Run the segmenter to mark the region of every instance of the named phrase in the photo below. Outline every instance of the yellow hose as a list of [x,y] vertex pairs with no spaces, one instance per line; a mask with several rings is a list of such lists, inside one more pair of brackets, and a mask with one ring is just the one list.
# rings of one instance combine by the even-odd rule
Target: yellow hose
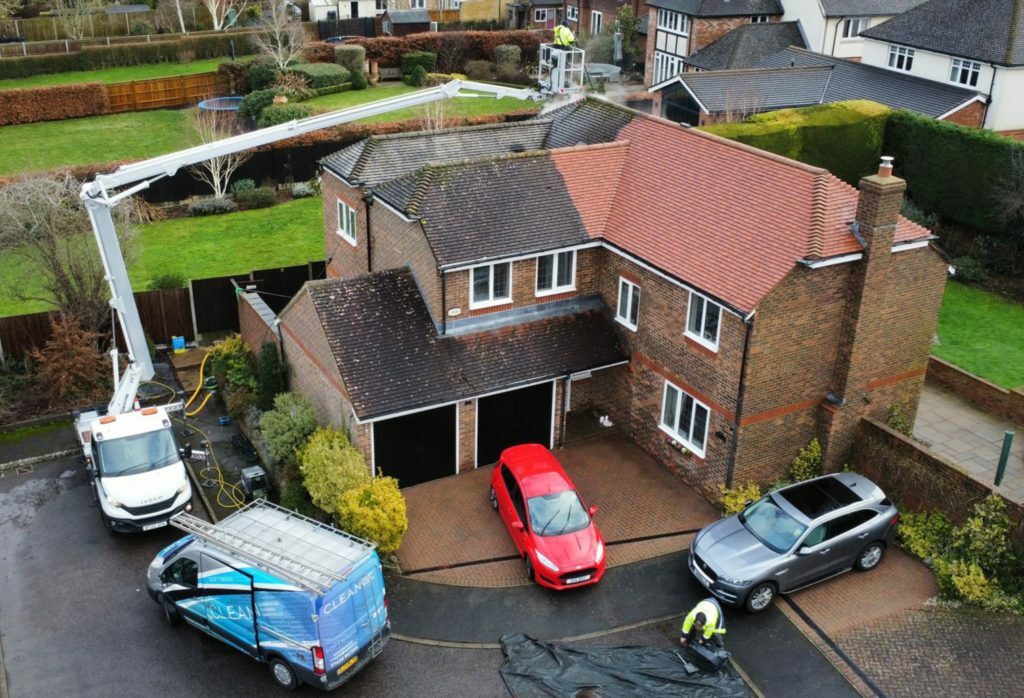
[[217,494],[215,498],[218,505],[225,509],[236,509],[245,505],[245,494],[237,484],[225,481],[210,439],[197,425],[188,423],[175,417],[174,420],[196,431],[205,439],[210,457],[210,464],[199,470],[197,475],[201,478],[214,481],[218,486]]
[[214,394],[211,390],[206,396],[200,405],[196,409],[191,412],[185,412],[185,417],[192,417],[200,413],[210,399]]
[[184,406],[186,410],[191,404],[202,388],[203,386],[203,380],[205,364],[210,355],[210,352],[206,352],[200,366],[199,374],[197,383],[197,387]]

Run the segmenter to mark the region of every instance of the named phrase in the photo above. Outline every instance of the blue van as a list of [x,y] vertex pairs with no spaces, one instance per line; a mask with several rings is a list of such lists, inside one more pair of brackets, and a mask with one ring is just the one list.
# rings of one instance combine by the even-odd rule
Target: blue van
[[328,691],[344,683],[381,652],[390,635],[382,571],[374,544],[271,503],[259,499],[214,525],[184,512],[172,518],[170,523],[190,534],[163,549],[149,565],[147,588],[150,596],[162,606],[168,622],[173,625],[183,620],[217,639],[270,666],[271,675],[282,688],[293,689],[303,682]]

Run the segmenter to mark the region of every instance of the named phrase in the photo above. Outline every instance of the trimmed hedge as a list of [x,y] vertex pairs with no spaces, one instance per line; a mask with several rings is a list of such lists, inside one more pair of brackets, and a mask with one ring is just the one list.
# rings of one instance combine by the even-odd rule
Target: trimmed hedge
[[982,230],[1000,229],[1004,226],[994,213],[994,193],[1002,183],[1012,180],[1013,153],[1024,153],[1024,143],[981,129],[969,128],[935,120],[912,112],[899,111],[893,113],[888,122],[885,134],[886,155],[894,156],[895,174],[906,179],[910,198],[918,205],[945,218]]
[[334,47],[334,62],[350,70],[350,72],[363,71],[366,58],[366,50],[363,46],[352,44],[340,44]]
[[250,92],[250,77],[251,61],[232,61],[228,60],[219,64],[217,68],[217,83],[220,94],[237,95],[244,95]]
[[261,89],[251,92],[242,99],[239,109],[238,114],[241,118],[256,121],[264,109],[272,105],[276,92],[269,89]]
[[175,41],[132,44],[113,46],[87,47],[76,53],[0,59],[0,79],[24,78],[36,75],[74,71],[84,71],[117,67],[166,62],[178,63],[183,52],[188,52],[197,60],[231,55],[231,40],[235,43],[236,54],[248,54],[253,52],[247,35],[232,34],[185,38]]
[[310,64],[301,64],[289,67],[288,72],[299,75],[306,78],[308,87],[315,90],[340,85],[349,81],[350,73],[345,67],[332,63],[312,63]]
[[875,171],[882,153],[887,119],[891,113],[888,108],[870,101],[849,101],[796,109],[787,109],[755,115],[742,122],[708,125],[702,130],[803,162],[827,169],[850,184],[856,185],[860,178]]
[[518,45],[525,60],[531,60],[537,55],[540,42],[551,41],[552,31],[472,31],[423,33],[397,37],[358,38],[350,40],[351,44],[365,46],[368,59],[377,61],[381,67],[401,68],[401,55],[416,51],[427,51],[437,54],[439,70],[443,72],[460,71],[467,60],[493,60],[495,47],[506,44]]
[[105,113],[105,93],[102,83],[84,83],[25,89],[0,90],[0,126],[12,125],[99,115]]
[[258,127],[263,128],[276,125],[290,121],[305,118],[310,115],[310,108],[302,104],[286,103],[278,105],[273,104],[263,109],[257,121]]
[[424,76],[428,72],[433,72],[437,63],[437,57],[436,53],[425,51],[414,51],[409,53],[404,54],[400,56],[401,71],[403,75],[411,75],[417,67],[422,67]]
[[335,45],[330,43],[317,41],[306,44],[301,51],[302,58],[310,63],[331,63],[335,62]]
[[249,88],[253,91],[261,91],[270,88],[277,81],[278,71],[276,65],[271,62],[263,60],[258,60],[250,64],[249,69]]

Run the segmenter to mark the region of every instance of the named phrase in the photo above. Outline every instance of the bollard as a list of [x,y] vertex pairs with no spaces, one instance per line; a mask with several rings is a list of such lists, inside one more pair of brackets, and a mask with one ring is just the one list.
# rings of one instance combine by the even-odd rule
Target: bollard
[[996,487],[1000,486],[1004,477],[1007,463],[1009,456],[1015,431],[1006,431],[1004,437],[1002,449],[998,464],[997,470],[994,483]]

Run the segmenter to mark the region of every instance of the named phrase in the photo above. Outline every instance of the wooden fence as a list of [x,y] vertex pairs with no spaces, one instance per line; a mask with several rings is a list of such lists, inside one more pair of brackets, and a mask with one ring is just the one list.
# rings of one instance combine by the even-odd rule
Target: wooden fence
[[[151,10],[143,12],[107,13],[96,12],[86,16],[84,24],[84,35],[89,38],[98,37],[133,35],[161,32],[173,32],[180,31],[180,24],[177,16],[161,17],[160,13]],[[59,19],[53,16],[41,16],[29,19],[12,18],[0,20],[0,36],[19,37],[30,42],[62,40],[68,38],[64,27]],[[186,29],[191,30],[204,26],[211,26],[210,13],[201,5],[195,4],[183,13]]]
[[207,72],[198,74],[141,80],[104,86],[106,102],[106,113],[110,114],[142,110],[194,105],[203,100],[216,96],[217,90],[217,72]]

